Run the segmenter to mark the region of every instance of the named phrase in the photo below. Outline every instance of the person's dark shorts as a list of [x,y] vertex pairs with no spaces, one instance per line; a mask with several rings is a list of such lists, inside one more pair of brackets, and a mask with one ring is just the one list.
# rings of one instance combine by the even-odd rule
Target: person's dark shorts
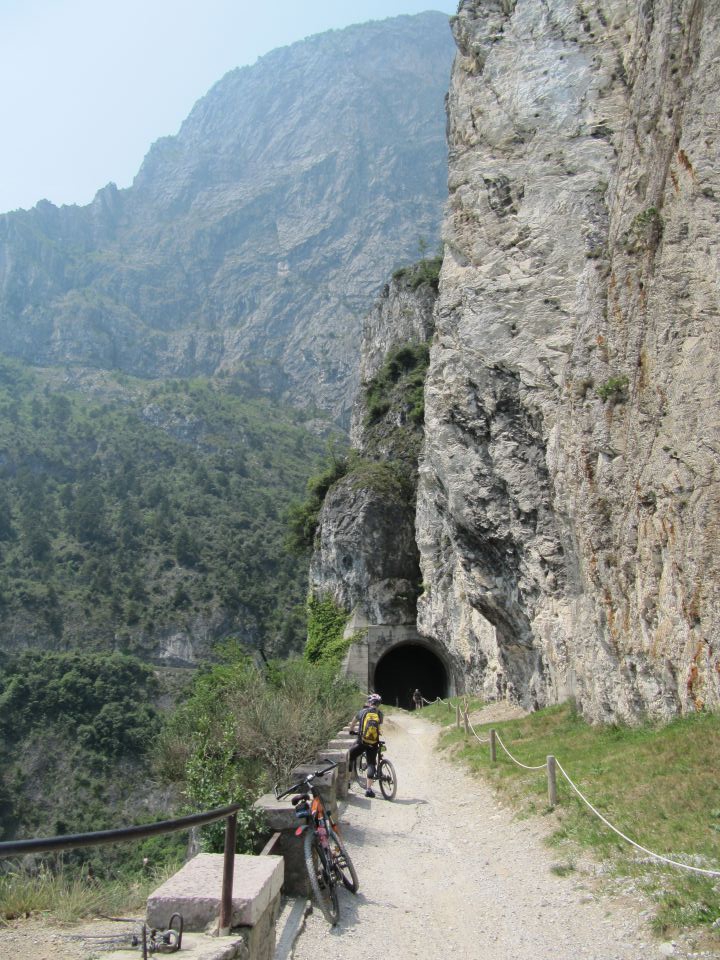
[[375,745],[376,746],[365,746],[365,752],[368,764],[367,769],[367,775],[372,779],[376,779],[379,746]]
[[367,772],[371,779],[375,779],[379,747],[377,745],[373,746],[366,745],[361,742],[357,742],[349,751],[349,762],[350,770],[353,770],[355,761],[362,753],[366,754],[368,765]]

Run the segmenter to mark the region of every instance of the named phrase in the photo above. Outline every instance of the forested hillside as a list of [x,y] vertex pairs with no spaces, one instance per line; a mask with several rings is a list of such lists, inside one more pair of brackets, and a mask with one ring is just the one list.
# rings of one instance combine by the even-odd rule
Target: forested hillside
[[306,429],[303,414],[281,409],[263,397],[249,398],[251,388],[240,377],[156,383],[107,376],[92,385],[97,396],[62,385],[58,372],[30,370],[12,360],[0,360],[0,624],[5,652],[28,646],[50,649],[119,650],[166,663],[193,662],[208,651],[216,639],[231,635],[274,656],[302,647],[307,570],[284,548],[285,512],[291,499],[300,496],[328,440]]
[[[0,674],[0,840],[20,836],[43,836],[116,827],[119,820],[148,819],[148,808],[154,814],[164,811],[174,812],[180,800],[164,789],[150,767],[148,753],[162,725],[156,705],[161,686],[152,669],[135,658],[119,654],[46,653],[32,652],[11,660],[4,656]],[[94,850],[94,860],[113,861],[113,852]],[[69,855],[70,859],[88,859],[87,851]],[[132,853],[142,859],[142,853],[137,847]]]

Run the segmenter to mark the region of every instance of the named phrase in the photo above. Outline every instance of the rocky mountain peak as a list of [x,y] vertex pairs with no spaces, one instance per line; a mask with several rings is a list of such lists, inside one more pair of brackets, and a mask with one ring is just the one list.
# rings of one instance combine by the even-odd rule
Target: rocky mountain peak
[[447,187],[443,104],[454,50],[446,16],[430,12],[331,31],[268,54],[253,65],[229,72],[197,103],[175,137],[165,137],[152,146],[131,188],[120,191],[108,184],[87,208],[44,205],[0,217],[0,351],[37,363],[65,363],[120,369],[141,376],[210,374],[252,367],[260,388],[304,406],[315,405],[347,423],[355,387],[362,320],[389,269],[410,258],[420,236],[437,237]]

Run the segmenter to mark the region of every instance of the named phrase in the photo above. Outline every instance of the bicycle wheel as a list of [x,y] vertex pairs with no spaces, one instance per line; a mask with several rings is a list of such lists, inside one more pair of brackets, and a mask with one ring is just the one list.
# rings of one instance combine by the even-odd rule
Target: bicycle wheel
[[322,847],[315,833],[311,828],[305,831],[304,842],[304,858],[313,896],[327,921],[332,925],[336,924],[339,918],[339,907],[335,877],[328,852]]
[[359,886],[359,880],[354,866],[343,842],[337,833],[331,829],[329,833],[330,848],[332,852],[336,871],[342,881],[343,884],[350,892],[357,893]]
[[383,758],[379,763],[379,779],[380,789],[384,798],[388,800],[393,800],[397,792],[397,777],[394,766],[390,761]]
[[364,752],[355,759],[354,772],[355,779],[358,785],[364,788],[366,784],[367,770],[367,757]]

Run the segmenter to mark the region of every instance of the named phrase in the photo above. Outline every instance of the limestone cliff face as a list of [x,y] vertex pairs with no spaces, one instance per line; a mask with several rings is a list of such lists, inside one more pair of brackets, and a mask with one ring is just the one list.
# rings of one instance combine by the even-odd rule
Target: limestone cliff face
[[[437,289],[411,269],[393,279],[385,288],[365,322],[361,358],[361,388],[353,408],[352,438],[356,456],[349,473],[330,489],[323,505],[310,571],[310,590],[316,597],[329,596],[352,615],[351,629],[372,625],[415,624],[420,572],[415,533],[415,492],[418,460],[423,432],[421,415],[414,414],[408,401],[408,382],[414,377],[424,379],[425,365],[419,370],[410,362],[431,334]],[[389,356],[397,366],[383,380],[383,405],[374,414],[368,405],[368,388],[375,378],[381,378]],[[402,367],[402,357],[408,358],[407,369]]]
[[720,455],[719,328],[720,165],[718,158],[720,83],[720,26],[714,5],[700,0],[589,0],[581,5],[572,0],[464,0],[452,25],[458,48],[449,97],[450,201],[445,226],[446,249],[426,396],[426,443],[421,467],[417,524],[425,591],[419,602],[420,631],[440,639],[468,665],[469,684],[493,696],[511,694],[530,706],[575,696],[589,719],[661,717],[720,703],[719,459]]
[[446,15],[432,12],[359,25],[315,36],[262,57],[254,65],[229,72],[195,106],[176,136],[163,138],[152,146],[131,188],[105,187],[88,207],[56,207],[44,200],[31,210],[0,215],[0,351],[34,363],[121,370],[143,377],[189,376],[241,371],[256,376],[258,388],[301,406],[317,406],[347,425],[357,380],[361,324],[389,271],[412,256],[420,236],[439,237],[447,177],[444,107],[454,47]]

